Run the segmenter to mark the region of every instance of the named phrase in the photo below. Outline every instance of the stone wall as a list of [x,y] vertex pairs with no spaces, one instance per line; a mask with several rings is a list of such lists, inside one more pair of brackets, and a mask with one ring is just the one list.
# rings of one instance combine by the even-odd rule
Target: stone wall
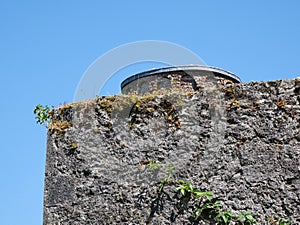
[[[222,212],[230,212],[234,215],[250,213],[261,224],[278,224],[280,219],[288,220],[295,224],[300,224],[300,79],[282,81],[256,82],[241,84],[228,83],[215,88],[202,89],[196,92],[186,91],[159,92],[143,96],[125,95],[98,98],[94,100],[66,105],[56,109],[48,131],[46,172],[45,179],[44,225],[67,224],[216,224],[215,217]],[[188,186],[189,182],[194,188],[188,189],[195,191],[182,193],[179,187]],[[200,193],[213,192],[210,200],[192,193]],[[214,207],[220,203],[219,210]]]
[[214,86],[218,83],[231,82],[237,82],[236,80],[232,79],[221,74],[213,73],[215,72],[208,71],[202,70],[204,71],[177,71],[160,73],[154,74],[147,76],[141,77],[132,81],[123,87],[122,88],[122,94],[129,94],[136,93],[140,95],[144,95],[145,94],[154,92],[157,90],[165,89],[163,90],[167,91],[181,89],[196,91],[205,88],[209,86]]

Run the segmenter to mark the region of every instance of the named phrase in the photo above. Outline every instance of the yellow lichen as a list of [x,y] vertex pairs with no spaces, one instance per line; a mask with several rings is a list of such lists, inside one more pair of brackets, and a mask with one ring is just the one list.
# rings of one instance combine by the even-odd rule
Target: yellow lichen
[[279,109],[283,109],[286,103],[286,101],[285,100],[281,100],[281,101],[275,103],[276,105]]
[[51,121],[48,128],[50,132],[56,132],[60,135],[64,135],[66,131],[66,129],[70,128],[71,126],[72,128],[72,123],[68,121],[64,120],[60,120],[54,121],[56,120],[52,121]]
[[240,103],[235,99],[231,99],[233,100],[228,101],[226,107],[227,110],[236,109],[240,107]]

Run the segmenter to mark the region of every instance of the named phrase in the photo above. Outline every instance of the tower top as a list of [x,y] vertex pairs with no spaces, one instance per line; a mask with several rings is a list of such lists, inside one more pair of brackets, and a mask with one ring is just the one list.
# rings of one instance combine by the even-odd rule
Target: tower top
[[192,89],[197,90],[202,85],[206,82],[211,82],[215,81],[218,82],[222,80],[229,80],[235,83],[239,83],[241,82],[240,78],[236,75],[228,71],[218,68],[209,66],[199,65],[184,65],[182,66],[173,66],[154,69],[135,74],[131,76],[126,79],[121,83],[121,87],[122,93],[127,94],[131,92],[136,92],[139,94],[143,94],[159,89],[169,89],[175,87],[182,87],[186,89]]

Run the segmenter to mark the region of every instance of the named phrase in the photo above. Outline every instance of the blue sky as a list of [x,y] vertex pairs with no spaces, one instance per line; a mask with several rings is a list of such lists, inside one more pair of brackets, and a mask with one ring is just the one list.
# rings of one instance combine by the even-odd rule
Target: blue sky
[[[65,102],[72,102],[78,82],[91,63],[111,49],[126,43],[144,40],[157,40],[173,42],[189,49],[198,55],[209,65],[224,68],[240,76],[244,82],[250,81],[284,79],[300,76],[300,13],[300,1],[290,0],[285,2],[276,0],[226,1],[148,1],[97,1],[93,0],[85,1],[20,1],[0,1],[0,79],[1,103],[0,116],[1,120],[0,197],[0,225],[35,225],[42,224],[43,186],[46,150],[46,129],[34,122],[33,107],[38,104],[60,105]],[[152,66],[144,64],[119,72],[111,83],[106,83],[106,93],[116,94],[120,82],[126,76]]]

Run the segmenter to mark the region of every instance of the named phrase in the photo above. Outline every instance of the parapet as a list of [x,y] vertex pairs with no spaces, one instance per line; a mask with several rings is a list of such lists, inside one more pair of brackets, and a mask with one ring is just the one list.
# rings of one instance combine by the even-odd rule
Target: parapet
[[218,68],[209,66],[197,65],[187,65],[183,66],[174,66],[155,69],[150,70],[135,74],[131,76],[124,80],[121,84],[121,89],[123,94],[136,93],[142,95],[146,93],[150,93],[156,90],[161,89],[170,89],[179,88],[189,90],[198,90],[204,87],[207,87],[221,82],[225,80],[228,80],[234,83],[239,83],[241,82],[240,78],[236,75],[228,71]]

